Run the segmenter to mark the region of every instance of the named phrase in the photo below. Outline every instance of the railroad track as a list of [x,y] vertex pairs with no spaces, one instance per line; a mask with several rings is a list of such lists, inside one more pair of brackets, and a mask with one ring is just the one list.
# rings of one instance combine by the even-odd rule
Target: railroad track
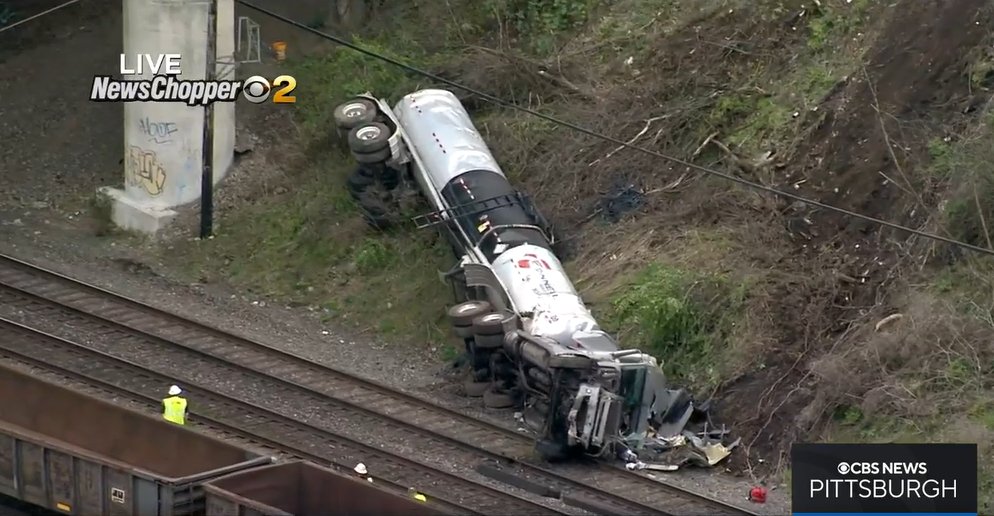
[[[595,512],[614,514],[699,514],[746,515],[752,512],[653,480],[640,474],[603,464],[596,467],[566,466],[553,470],[513,459],[527,455],[534,443],[530,438],[503,427],[475,419],[408,394],[166,312],[0,254],[0,302],[21,308],[37,320],[64,321],[95,336],[86,346],[101,347],[116,356],[137,362],[160,361],[155,370],[171,369],[185,382],[197,370],[252,378],[260,385],[257,394],[275,405],[314,407],[317,412],[334,413],[339,421],[361,418],[378,420],[385,432],[415,433],[432,446],[476,462],[488,459],[499,461],[506,474],[545,486],[547,492]],[[285,414],[281,416],[308,421],[314,414]]]
[[[191,419],[219,431],[226,436],[324,464],[332,462],[345,471],[361,460],[383,481],[402,491],[411,486],[417,486],[434,500],[461,514],[496,514],[510,510],[514,514],[540,515],[561,513],[499,490],[470,481],[426,465],[295,420],[258,405],[217,393],[199,385],[188,385],[187,389],[194,401]],[[0,357],[54,373],[61,377],[91,385],[117,398],[124,397],[156,407],[161,402],[161,386],[171,381],[169,377],[149,370],[144,367],[4,319],[0,319]]]

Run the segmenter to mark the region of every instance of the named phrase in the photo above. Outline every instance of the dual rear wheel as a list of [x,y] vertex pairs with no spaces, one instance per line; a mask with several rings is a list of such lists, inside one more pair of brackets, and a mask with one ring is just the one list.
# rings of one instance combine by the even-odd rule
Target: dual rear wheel
[[471,397],[482,397],[484,405],[489,408],[509,408],[517,405],[520,397],[516,387],[510,361],[505,354],[503,348],[505,325],[509,317],[494,311],[492,306],[487,301],[467,301],[449,308],[448,315],[456,334],[465,340],[470,360],[470,370],[464,384],[465,393]]
[[379,112],[375,104],[367,99],[357,98],[336,107],[333,114],[339,136],[344,138],[348,143],[349,148],[357,162],[364,164],[382,163],[390,158],[389,139],[392,133],[386,124],[377,121],[379,117]]

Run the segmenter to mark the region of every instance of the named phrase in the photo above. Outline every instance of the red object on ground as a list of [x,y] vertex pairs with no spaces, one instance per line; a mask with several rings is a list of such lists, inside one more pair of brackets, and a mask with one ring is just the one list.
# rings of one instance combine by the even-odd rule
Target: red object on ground
[[749,495],[749,500],[755,503],[765,503],[766,497],[767,492],[765,488],[761,487],[755,487],[750,490]]

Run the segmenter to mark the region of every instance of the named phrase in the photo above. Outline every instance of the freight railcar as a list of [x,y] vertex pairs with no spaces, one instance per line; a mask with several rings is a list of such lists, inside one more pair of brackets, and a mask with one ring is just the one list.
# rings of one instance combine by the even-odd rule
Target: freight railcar
[[298,460],[277,464],[275,459],[133,410],[114,405],[0,364],[0,437],[0,494],[56,513],[89,516],[264,516],[450,514],[431,501],[418,502],[397,491],[360,481],[318,465]]
[[90,515],[132,515],[183,516],[203,513],[204,508],[203,482],[225,474],[271,463],[273,459],[138,412],[53,384],[14,369],[0,366],[0,443],[0,493],[42,507],[66,514]]

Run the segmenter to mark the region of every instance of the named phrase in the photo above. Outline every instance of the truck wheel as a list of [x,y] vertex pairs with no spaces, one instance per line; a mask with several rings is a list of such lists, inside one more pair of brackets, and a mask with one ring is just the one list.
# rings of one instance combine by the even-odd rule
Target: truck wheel
[[477,398],[485,395],[485,394],[489,389],[491,384],[489,381],[483,382],[474,381],[473,377],[471,376],[464,381],[464,389],[467,396]]
[[479,335],[477,334],[473,336],[477,349],[490,351],[491,350],[500,349],[503,345],[504,339],[504,335]]
[[466,339],[470,339],[474,338],[472,326],[453,326],[455,334],[461,338]]
[[515,396],[509,393],[501,392],[493,388],[489,388],[483,395],[483,402],[485,407],[489,408],[500,409],[513,407],[516,401]]
[[376,152],[389,147],[389,139],[391,135],[389,128],[385,125],[381,123],[369,123],[353,128],[348,135],[348,141],[349,147],[353,152],[365,154]]
[[505,316],[499,313],[492,313],[479,316],[473,320],[473,326],[474,334],[479,335],[498,335],[503,336],[503,323]]
[[387,160],[391,157],[391,152],[389,148],[385,148],[380,150],[368,153],[363,153],[352,151],[352,155],[357,162],[361,164],[372,164],[381,163]]
[[486,301],[467,301],[448,308],[448,316],[453,326],[472,327],[474,319],[491,311],[492,307],[490,303]]
[[336,107],[333,114],[336,126],[343,131],[349,131],[355,127],[373,122],[377,114],[377,109],[374,103],[368,100],[357,98]]
[[375,179],[364,174],[361,167],[355,170],[348,178],[346,183],[347,189],[353,196],[361,195],[367,188],[375,183]]

